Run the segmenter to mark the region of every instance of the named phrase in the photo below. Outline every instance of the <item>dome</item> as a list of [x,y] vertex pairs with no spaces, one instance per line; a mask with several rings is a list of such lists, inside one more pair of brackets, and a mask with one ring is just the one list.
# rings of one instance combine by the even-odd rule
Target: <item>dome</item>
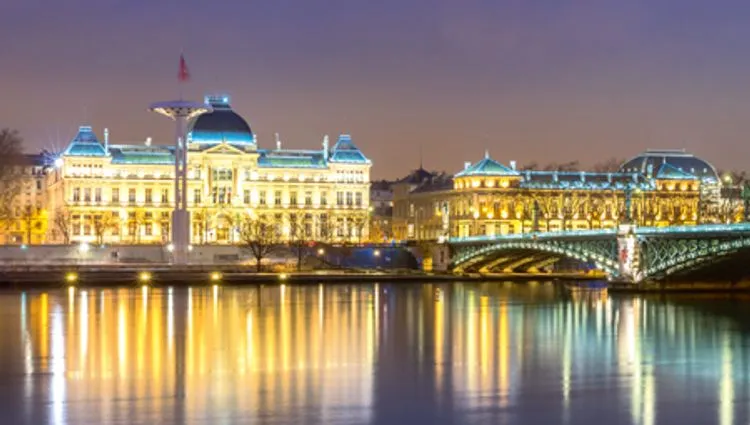
[[213,111],[199,116],[192,121],[188,130],[190,141],[195,143],[206,144],[230,143],[231,144],[255,144],[255,139],[250,127],[242,117],[232,110],[229,101],[229,96],[206,96],[206,102],[212,106]]
[[649,150],[624,163],[621,167],[621,172],[638,172],[650,176],[657,176],[660,170],[668,168],[692,175],[705,181],[715,182],[719,182],[718,174],[716,170],[710,163],[682,150]]

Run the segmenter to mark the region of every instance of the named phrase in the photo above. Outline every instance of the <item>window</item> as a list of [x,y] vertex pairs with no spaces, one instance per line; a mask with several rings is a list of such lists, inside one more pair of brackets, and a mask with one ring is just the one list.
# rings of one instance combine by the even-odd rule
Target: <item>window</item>
[[327,192],[321,192],[320,197],[320,204],[324,206],[327,205]]
[[167,204],[168,202],[169,204],[169,191],[167,188],[163,188],[161,194],[161,203]]
[[291,193],[290,191],[290,205],[295,206],[297,205],[297,193],[296,191],[292,191]]
[[81,227],[80,216],[78,215],[72,215],[71,219],[72,225],[72,235],[77,236],[81,234]]
[[281,191],[275,191],[274,194],[274,204],[277,205],[281,205]]
[[260,192],[259,190],[259,204],[262,205],[266,205],[266,192],[265,190],[261,190]]
[[129,203],[135,203],[136,201],[136,189],[134,188],[130,188],[128,192],[128,197]]
[[91,200],[91,189],[89,188],[84,188],[84,201],[86,202],[90,202]]
[[194,202],[195,204],[199,204],[202,202],[201,195],[201,189],[194,189],[193,196]]
[[231,181],[232,179],[232,170],[230,169],[222,168],[212,169],[213,173],[213,180],[216,181]]
[[353,205],[353,197],[352,192],[346,192],[346,205],[350,206]]
[[145,191],[145,202],[150,204],[151,203],[153,202],[153,192],[152,188],[146,188]]
[[152,223],[149,222],[145,224],[145,235],[148,236],[152,236],[153,232],[153,228]]
[[244,204],[250,204],[251,202],[251,192],[249,189],[245,189],[243,193],[243,198]]
[[37,190],[41,190],[42,188],[42,182],[39,178],[37,181],[36,179],[36,188]]
[[356,194],[355,203],[358,206],[362,206],[363,202],[363,196],[361,192],[357,192]]
[[312,192],[305,192],[305,205],[308,206],[312,205]]
[[336,204],[339,205],[343,205],[344,203],[344,193],[342,192],[337,192],[337,200]]
[[113,188],[112,191],[112,202],[115,203],[119,203],[120,199],[119,200],[119,195],[120,193],[119,188]]
[[101,202],[102,200],[102,189],[100,188],[95,188],[95,201],[97,202]]
[[73,189],[73,202],[79,202],[80,200],[80,188],[76,188],[78,187],[74,188]]
[[114,236],[118,236],[119,234],[120,227],[119,222],[119,216],[118,212],[114,211],[112,212],[111,213],[112,220],[113,225],[111,229],[111,234]]

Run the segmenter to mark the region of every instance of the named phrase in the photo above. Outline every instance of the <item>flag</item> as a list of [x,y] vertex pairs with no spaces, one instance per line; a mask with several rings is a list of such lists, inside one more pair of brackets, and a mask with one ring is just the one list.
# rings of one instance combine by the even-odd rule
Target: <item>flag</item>
[[189,71],[184,58],[184,55],[181,54],[180,59],[179,71],[178,78],[180,82],[185,82],[189,80],[190,76]]

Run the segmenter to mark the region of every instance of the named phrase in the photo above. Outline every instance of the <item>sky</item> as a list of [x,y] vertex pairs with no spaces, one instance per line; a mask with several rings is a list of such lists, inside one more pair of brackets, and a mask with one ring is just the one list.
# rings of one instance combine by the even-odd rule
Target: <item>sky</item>
[[536,163],[578,161],[587,166],[613,158],[627,159],[646,149],[686,149],[723,169],[750,169],[750,2],[742,0],[228,0],[201,1],[185,0],[4,0],[0,2],[0,126],[19,129],[29,151],[64,148],[80,124],[91,124],[99,135],[109,127],[111,143],[139,143],[152,136],[155,143],[171,143],[174,127],[165,119],[147,112],[148,103],[178,97],[177,63],[183,51],[192,76],[184,94],[197,100],[207,93],[228,93],[235,110],[248,120],[262,147],[272,147],[276,131],[287,148],[320,148],[324,134],[348,133],[373,163],[375,178],[396,178],[419,166],[420,154],[426,168],[455,172],[467,161],[481,160],[486,149],[499,162]]

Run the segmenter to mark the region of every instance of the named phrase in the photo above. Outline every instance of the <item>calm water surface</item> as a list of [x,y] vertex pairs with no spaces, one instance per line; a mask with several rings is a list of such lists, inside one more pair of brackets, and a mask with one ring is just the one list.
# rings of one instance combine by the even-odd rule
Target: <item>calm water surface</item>
[[274,286],[238,288],[184,288],[56,290],[0,293],[0,423],[15,424],[478,424],[748,424],[750,362],[748,316],[750,300],[724,297],[641,298],[601,294],[573,296],[550,284],[494,284]]

